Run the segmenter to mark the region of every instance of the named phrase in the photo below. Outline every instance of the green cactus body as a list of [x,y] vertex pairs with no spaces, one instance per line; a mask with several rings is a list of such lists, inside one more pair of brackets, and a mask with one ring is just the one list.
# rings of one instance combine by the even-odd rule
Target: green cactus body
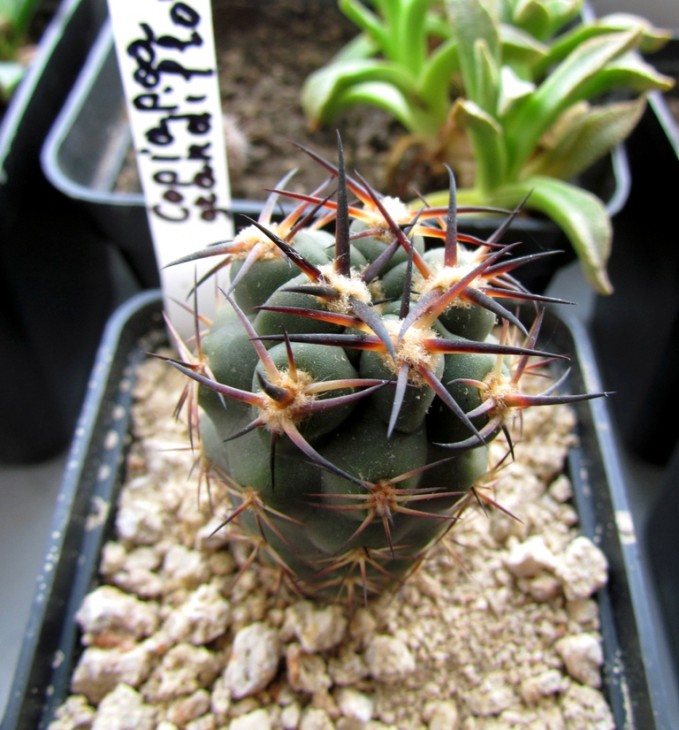
[[[247,247],[222,246],[226,262],[235,263],[224,307],[201,340],[198,355],[171,363],[193,379],[202,414],[200,433],[201,462],[212,479],[222,479],[228,487],[230,516],[271,564],[302,593],[326,599],[368,597],[397,585],[421,563],[428,549],[447,533],[468,505],[485,499],[484,483],[492,476],[487,444],[506,426],[512,413],[523,408],[591,397],[522,393],[521,376],[532,369],[530,362],[558,357],[535,349],[540,317],[526,327],[509,308],[513,302],[528,302],[536,313],[543,298],[529,294],[511,276],[513,265],[501,245],[459,243],[454,208],[407,211],[345,174],[340,147],[339,166],[320,161],[337,178],[337,202],[295,194],[301,208],[289,222],[298,220],[305,206],[320,209],[326,228],[254,226],[269,242]],[[503,325],[498,337],[491,333],[496,325]],[[349,193],[359,200],[349,206]]]
[[[272,242],[262,242],[263,234],[251,226],[251,234],[259,241],[262,251],[256,262],[243,271],[246,264],[245,258],[234,261],[230,268],[230,277],[232,282],[242,275],[242,285],[234,287],[235,297],[241,307],[248,311],[263,303],[277,290],[299,272]],[[313,263],[318,265],[330,262],[326,247],[334,240],[326,231],[303,231],[291,241],[295,248],[300,254]]]

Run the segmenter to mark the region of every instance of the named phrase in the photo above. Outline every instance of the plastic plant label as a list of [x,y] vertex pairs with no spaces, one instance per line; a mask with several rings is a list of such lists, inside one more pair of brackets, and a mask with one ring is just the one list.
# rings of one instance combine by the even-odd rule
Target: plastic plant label
[[[210,0],[136,0],[132,2],[109,0],[109,11],[137,160],[164,298],[165,310],[175,328],[185,340],[194,334],[193,299],[191,294],[196,282],[216,261],[209,259],[169,266],[173,262],[210,244],[233,237],[230,192]],[[219,281],[211,281],[198,288],[198,311],[209,317],[214,309]]]

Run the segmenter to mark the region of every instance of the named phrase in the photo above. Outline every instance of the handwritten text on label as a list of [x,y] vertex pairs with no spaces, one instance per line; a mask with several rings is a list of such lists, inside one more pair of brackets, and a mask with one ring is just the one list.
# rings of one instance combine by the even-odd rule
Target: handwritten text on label
[[195,303],[193,297],[195,283],[210,272],[212,265],[206,258],[175,266],[176,261],[218,241],[230,240],[234,235],[230,191],[212,17],[211,0],[135,0],[131,2],[108,0],[109,14],[149,225],[152,236],[166,315],[182,338],[191,339],[195,333],[194,305],[206,318],[214,315],[219,299],[219,288],[226,285],[227,271],[221,271],[198,289]]
[[[148,145],[138,151],[151,162],[151,177],[158,187],[160,201],[148,201],[151,213],[168,222],[184,223],[194,214],[204,221],[215,221],[220,215],[228,217],[228,210],[221,206],[215,188],[217,182],[214,170],[212,142],[200,140],[212,131],[214,122],[212,114],[203,110],[208,91],[201,91],[201,80],[208,79],[214,84],[215,69],[191,65],[191,50],[203,48],[204,40],[201,30],[202,19],[200,13],[185,2],[157,1],[167,6],[168,32],[157,33],[148,22],[139,22],[140,36],[127,44],[126,53],[134,62],[133,80],[143,89],[130,100],[134,108],[149,118],[143,135]],[[180,162],[184,175],[176,168]]]

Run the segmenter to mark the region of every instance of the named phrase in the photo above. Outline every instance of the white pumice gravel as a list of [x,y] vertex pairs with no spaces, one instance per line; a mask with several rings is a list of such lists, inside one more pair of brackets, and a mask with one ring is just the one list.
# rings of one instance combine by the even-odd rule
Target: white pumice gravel
[[[592,542],[579,534],[570,483],[562,468],[573,439],[574,415],[567,406],[526,412],[521,437],[516,439],[515,460],[500,471],[494,498],[518,519],[498,510],[470,510],[414,576],[396,592],[350,611],[342,606],[324,606],[288,593],[272,572],[256,563],[247,568],[249,552],[231,525],[211,534],[225,516],[225,495],[213,481],[210,496],[197,483],[184,426],[173,418],[174,405],[184,384],[183,377],[155,359],[140,367],[134,412],[134,440],[127,459],[127,477],[117,505],[116,532],[102,552],[100,585],[92,590],[78,614],[84,649],[74,670],[71,696],[65,699],[50,730],[180,730],[494,730],[498,728],[613,729],[613,718],[602,689],[602,652],[595,592],[607,581],[606,558]],[[507,447],[497,441],[491,448],[491,460],[500,461]]]

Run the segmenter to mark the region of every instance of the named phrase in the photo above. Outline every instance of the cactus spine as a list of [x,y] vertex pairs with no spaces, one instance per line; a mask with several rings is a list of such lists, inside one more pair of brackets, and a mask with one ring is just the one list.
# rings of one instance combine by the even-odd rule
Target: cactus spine
[[[325,197],[325,187],[306,195],[275,190],[259,218],[229,243],[214,245],[190,257],[219,256],[215,269],[230,264],[230,286],[224,293],[224,305],[193,353],[179,342],[180,357],[169,361],[192,379],[191,423],[199,438],[203,468],[226,483],[231,500],[229,515],[300,593],[324,598],[367,598],[403,581],[474,500],[492,501],[482,486],[492,475],[487,446],[520,409],[592,397],[588,395],[529,394],[522,391],[522,376],[559,357],[535,348],[545,298],[528,292],[511,274],[526,259],[509,257],[514,245],[499,244],[509,218],[487,242],[458,232],[454,181],[451,177],[449,206],[414,210],[377,192],[361,177],[346,174],[340,141],[336,166],[305,149],[326,171],[337,193]],[[287,195],[297,206],[279,223],[272,223],[273,207],[279,195]],[[517,303],[534,315],[527,326],[512,310]]]

